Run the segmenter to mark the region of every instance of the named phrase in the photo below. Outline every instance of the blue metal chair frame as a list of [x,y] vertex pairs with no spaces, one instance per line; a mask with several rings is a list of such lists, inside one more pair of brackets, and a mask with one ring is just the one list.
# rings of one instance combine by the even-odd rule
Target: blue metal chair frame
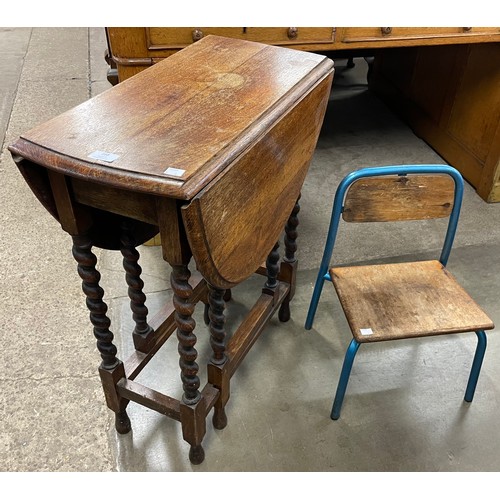
[[[450,165],[401,165],[363,168],[347,175],[338,186],[335,196],[326,244],[315,285],[305,325],[306,330],[311,330],[323,286],[325,281],[332,281],[328,272],[337,235],[345,197],[350,186],[356,181],[362,178],[392,175],[425,174],[446,174],[452,177],[455,184],[454,201],[443,246],[439,260],[443,266],[446,266],[451,250],[456,232],[463,196],[463,180],[461,174]],[[354,359],[360,345],[356,340],[352,339],[346,353],[330,417],[335,421],[339,418],[342,405]],[[475,332],[478,338],[478,342],[464,398],[466,402],[471,402],[473,398],[486,348],[487,341],[485,332],[481,329]]]

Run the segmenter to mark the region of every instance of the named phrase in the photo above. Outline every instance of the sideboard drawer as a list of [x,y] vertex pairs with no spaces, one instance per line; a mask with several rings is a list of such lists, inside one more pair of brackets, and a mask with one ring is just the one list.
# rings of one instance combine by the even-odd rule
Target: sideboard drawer
[[413,40],[419,43],[425,40],[432,41],[432,39],[439,41],[450,38],[461,38],[464,40],[470,37],[476,37],[479,35],[496,35],[500,34],[500,28],[496,27],[366,27],[362,28],[340,28],[341,32],[338,41],[346,44],[367,43],[375,43],[386,42],[391,45],[400,40],[406,44]]
[[274,45],[314,44],[329,43],[334,42],[334,29],[330,27],[271,27],[267,28],[257,27],[200,27],[196,28],[190,27],[171,28],[159,27],[146,28],[148,46],[148,50],[157,50],[180,49],[208,35],[214,35],[249,40]]
[[242,28],[236,27],[203,27],[199,28],[185,27],[174,28],[156,27],[145,28],[147,38],[148,48],[150,50],[180,49],[210,34],[213,35],[234,38],[241,38]]

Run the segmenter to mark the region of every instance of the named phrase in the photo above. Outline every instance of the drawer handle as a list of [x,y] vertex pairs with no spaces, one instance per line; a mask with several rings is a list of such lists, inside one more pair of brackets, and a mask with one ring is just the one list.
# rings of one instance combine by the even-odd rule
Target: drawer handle
[[464,32],[468,32],[472,30],[472,27],[463,27],[463,30]]
[[204,36],[202,31],[198,29],[194,29],[192,32],[192,36],[193,42],[195,42],[199,40]]
[[392,27],[381,27],[381,33],[385,35],[391,34],[392,30]]
[[289,27],[287,33],[289,39],[296,39],[298,36],[298,28],[296,27]]

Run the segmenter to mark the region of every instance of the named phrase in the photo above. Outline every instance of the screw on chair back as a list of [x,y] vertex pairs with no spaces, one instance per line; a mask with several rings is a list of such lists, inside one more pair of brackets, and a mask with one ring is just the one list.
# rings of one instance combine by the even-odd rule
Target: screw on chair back
[[[305,326],[311,329],[324,282],[329,280],[333,283],[353,335],[353,339],[347,351],[332,412],[332,419],[338,418],[354,357],[361,343],[475,331],[479,339],[465,399],[470,402],[473,396],[486,345],[484,330],[495,327],[490,319],[456,281],[446,268],[456,231],[463,195],[463,181],[459,171],[447,165],[409,165],[365,168],[351,173],[342,180],[336,192],[327,239]],[[329,267],[341,218],[345,221],[358,223],[421,220],[449,217],[449,221],[439,261],[426,261],[360,266]]]

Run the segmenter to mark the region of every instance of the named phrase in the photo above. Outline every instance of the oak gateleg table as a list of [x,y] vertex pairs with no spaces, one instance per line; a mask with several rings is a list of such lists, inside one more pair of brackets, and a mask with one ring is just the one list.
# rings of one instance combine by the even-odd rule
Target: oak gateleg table
[[[131,400],[181,422],[184,439],[190,444],[189,459],[196,465],[204,460],[202,441],[206,431],[206,418],[213,408],[213,426],[220,430],[227,425],[225,406],[230,396],[230,379],[274,313],[279,310],[279,319],[286,322],[290,316],[290,301],[294,294],[297,261],[295,256],[300,192],[312,157],[326,109],[333,75],[333,61],[323,56],[241,40],[208,36],[160,63],[26,133],[9,147],[17,166],[37,198],[73,239],[73,252],[102,361],[99,371],[108,407],[115,413],[116,431],[126,434],[132,427],[125,409]],[[134,324],[134,353],[124,362],[117,356],[93,247],[122,251]],[[137,248],[159,232],[164,260],[171,266],[172,304],[165,304],[160,312],[149,320]],[[134,379],[176,329],[177,333],[180,373],[183,389],[181,401],[137,383]],[[256,272],[266,276],[262,292],[230,340],[226,342],[224,324],[224,298],[228,299],[230,289]],[[212,354],[207,363],[207,385],[200,389],[193,312],[197,302],[204,302]],[[279,239],[285,227],[285,251],[280,263]],[[187,265],[194,259],[196,270],[192,275]]]

